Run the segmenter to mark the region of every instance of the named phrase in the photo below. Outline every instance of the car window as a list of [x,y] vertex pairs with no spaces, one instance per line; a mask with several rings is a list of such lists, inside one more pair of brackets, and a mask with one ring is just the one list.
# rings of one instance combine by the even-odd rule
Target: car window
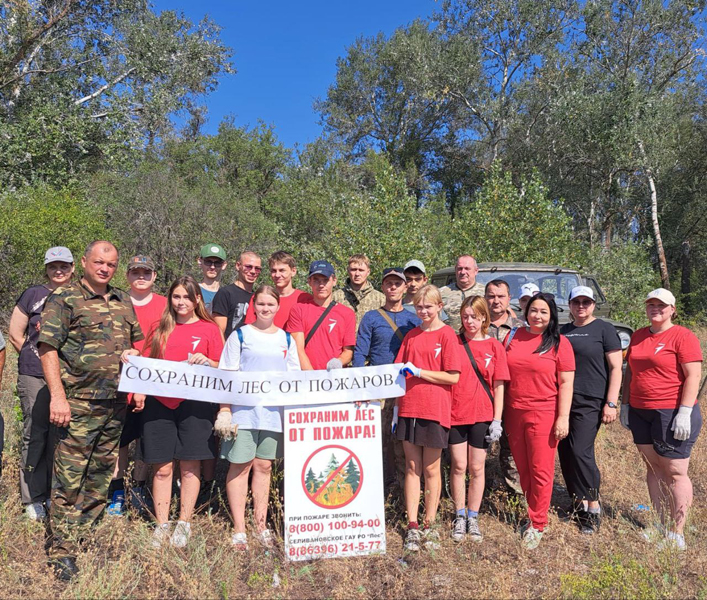
[[581,284],[579,276],[573,273],[561,273],[557,275],[551,272],[529,271],[500,271],[492,272],[484,271],[477,274],[477,280],[485,284],[494,279],[501,279],[509,283],[512,299],[519,299],[521,286],[527,283],[535,283],[542,292],[554,294],[559,304],[567,304],[569,295],[572,288]]

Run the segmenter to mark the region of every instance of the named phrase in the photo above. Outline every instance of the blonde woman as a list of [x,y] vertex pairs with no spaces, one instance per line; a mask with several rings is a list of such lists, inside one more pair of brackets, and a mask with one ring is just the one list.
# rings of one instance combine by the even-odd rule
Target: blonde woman
[[[423,323],[406,334],[395,362],[406,363],[401,371],[408,379],[405,395],[398,399],[394,412],[393,425],[397,438],[403,442],[406,463],[405,498],[408,520],[405,549],[410,552],[418,552],[423,538],[428,549],[439,548],[439,533],[434,527],[441,491],[441,474],[440,467],[442,450],[447,447],[451,420],[452,386],[458,382],[461,364],[455,331],[438,317],[443,307],[439,290],[434,285],[426,285],[417,292],[413,300],[416,312]],[[425,522],[421,533],[418,522],[418,511],[422,474],[425,480]]]
[[[256,530],[261,543],[267,546],[272,544],[272,533],[267,527],[266,521],[272,466],[275,459],[282,456],[283,436],[283,411],[281,407],[222,405],[214,426],[216,433],[224,440],[221,447],[221,456],[230,462],[226,483],[227,494],[234,524],[232,543],[235,548],[241,550],[247,549],[245,514],[250,476]],[[220,369],[238,371],[300,371],[300,366],[296,343],[290,334],[274,325],[274,320],[280,307],[280,295],[274,287],[263,285],[256,290],[252,302],[256,318],[255,322],[237,329],[228,339],[220,361]]]

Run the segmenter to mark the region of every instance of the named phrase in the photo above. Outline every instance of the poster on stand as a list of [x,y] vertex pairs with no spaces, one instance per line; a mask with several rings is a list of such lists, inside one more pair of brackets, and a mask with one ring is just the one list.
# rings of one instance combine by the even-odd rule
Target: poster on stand
[[386,551],[383,484],[381,413],[380,404],[375,402],[357,408],[353,403],[284,409],[285,433],[284,455],[285,459],[285,554],[291,561],[367,555]]

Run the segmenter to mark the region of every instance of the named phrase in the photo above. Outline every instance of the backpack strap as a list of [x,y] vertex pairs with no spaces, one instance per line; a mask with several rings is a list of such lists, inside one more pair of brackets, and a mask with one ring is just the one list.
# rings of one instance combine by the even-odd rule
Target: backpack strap
[[517,327],[513,327],[510,331],[506,338],[504,342],[504,348],[507,350],[516,333],[519,328]]
[[404,338],[404,335],[395,322],[394,322],[383,308],[379,308],[377,311],[384,319],[386,321],[400,341],[402,342]]
[[241,355],[242,355],[244,340],[243,334],[240,328],[236,330],[236,331],[240,344],[240,351]]
[[334,307],[338,303],[333,300],[321,315],[305,338],[304,346],[306,347],[309,342],[320,326],[325,318]]
[[480,383],[488,396],[493,405],[494,398],[493,395],[486,381],[483,377],[478,367],[477,363],[469,346],[469,343],[464,334],[459,334],[460,339],[466,351],[467,355]]

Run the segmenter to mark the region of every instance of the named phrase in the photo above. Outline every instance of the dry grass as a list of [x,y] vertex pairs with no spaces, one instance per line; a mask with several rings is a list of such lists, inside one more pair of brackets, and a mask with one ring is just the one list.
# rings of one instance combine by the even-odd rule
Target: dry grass
[[[167,548],[157,552],[150,547],[151,524],[137,518],[105,519],[98,527],[87,551],[79,557],[80,575],[72,584],[57,583],[46,567],[44,526],[28,522],[23,516],[19,500],[17,449],[19,425],[14,394],[13,364],[6,370],[0,405],[6,420],[5,472],[0,483],[0,598],[105,598],[128,597],[161,598],[424,598],[508,598],[531,597],[554,598],[707,598],[707,436],[703,433],[694,451],[690,471],[695,488],[695,501],[687,533],[688,550],[684,553],[657,550],[642,539],[642,529],[651,519],[651,513],[634,510],[635,504],[649,504],[643,469],[629,435],[618,423],[601,430],[597,443],[598,460],[603,474],[602,486],[605,516],[600,533],[583,537],[572,523],[562,521],[553,510],[548,532],[536,552],[522,551],[515,524],[519,509],[497,491],[485,498],[480,521],[486,538],[481,545],[455,544],[445,536],[440,552],[417,555],[402,562],[402,513],[392,498],[388,507],[388,553],[384,556],[291,563],[279,552],[268,554],[254,545],[248,553],[235,553],[230,546],[230,523],[224,509],[214,516],[201,515],[195,519],[193,540],[186,550]],[[564,506],[568,501],[558,470],[553,505]],[[445,498],[442,509],[445,530],[451,526],[451,503]],[[499,480],[494,458],[487,463],[491,479]],[[706,330],[700,338],[707,341]]]

